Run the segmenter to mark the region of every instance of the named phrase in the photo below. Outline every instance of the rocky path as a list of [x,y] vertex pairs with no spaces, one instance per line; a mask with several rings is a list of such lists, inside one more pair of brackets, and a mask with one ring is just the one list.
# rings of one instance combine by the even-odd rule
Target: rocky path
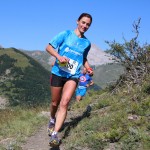
[[[62,143],[59,147],[53,148],[48,145],[49,139],[49,137],[47,133],[48,133],[47,130],[47,124],[43,126],[38,130],[38,132],[33,135],[34,136],[29,137],[24,145],[22,145],[22,150],[66,150],[63,148],[63,144]],[[69,121],[69,119],[70,115],[68,115],[66,120],[65,123],[68,121]],[[59,136],[61,135],[60,139],[63,136],[61,132],[60,131]]]
[[23,145],[22,148],[24,150],[50,150],[50,148],[48,144],[49,138],[47,134],[47,125],[43,125],[45,126],[42,126],[36,134],[28,138],[29,139],[25,142],[27,143]]
[[[55,148],[51,148],[48,144],[49,140],[49,137],[47,133],[47,125],[45,125],[41,127],[38,132],[34,135],[28,138],[25,144],[23,145],[22,146],[22,150],[66,150],[65,147],[65,146],[62,142],[60,146]],[[70,129],[78,124],[78,122],[82,120],[83,118],[88,116],[91,110],[91,108],[87,107],[85,111],[82,113],[83,112],[74,113],[73,111],[69,111],[65,122],[63,127],[62,132],[59,133],[61,139],[63,137],[67,138],[67,134],[66,133],[69,133]],[[65,129],[65,134],[63,131]]]

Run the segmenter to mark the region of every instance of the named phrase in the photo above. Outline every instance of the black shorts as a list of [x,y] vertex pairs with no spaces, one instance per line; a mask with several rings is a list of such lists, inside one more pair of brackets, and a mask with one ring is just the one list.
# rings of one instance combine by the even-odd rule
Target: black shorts
[[76,86],[78,83],[78,78],[71,78],[61,77],[54,74],[51,74],[50,83],[51,86],[58,87],[63,87],[66,82],[70,80],[72,80],[76,82]]

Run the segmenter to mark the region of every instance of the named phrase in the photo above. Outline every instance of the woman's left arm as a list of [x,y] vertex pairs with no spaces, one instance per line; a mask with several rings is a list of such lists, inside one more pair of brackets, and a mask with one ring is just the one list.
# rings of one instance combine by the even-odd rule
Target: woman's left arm
[[84,67],[88,70],[86,71],[91,75],[93,75],[93,70],[90,66],[88,62],[87,58],[84,58],[84,64],[83,62]]

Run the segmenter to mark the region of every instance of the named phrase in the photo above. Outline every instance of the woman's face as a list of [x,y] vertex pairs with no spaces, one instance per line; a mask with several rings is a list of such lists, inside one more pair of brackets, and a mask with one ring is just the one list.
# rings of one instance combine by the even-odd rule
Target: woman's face
[[77,21],[78,27],[79,32],[84,33],[88,30],[91,24],[91,19],[87,17],[82,17],[81,19]]

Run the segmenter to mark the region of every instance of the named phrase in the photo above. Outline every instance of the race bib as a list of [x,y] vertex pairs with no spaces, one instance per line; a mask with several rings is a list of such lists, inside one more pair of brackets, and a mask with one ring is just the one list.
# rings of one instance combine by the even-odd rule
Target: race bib
[[73,75],[75,74],[78,66],[78,62],[72,59],[69,59],[69,62],[65,64],[59,63],[59,68],[64,71]]

